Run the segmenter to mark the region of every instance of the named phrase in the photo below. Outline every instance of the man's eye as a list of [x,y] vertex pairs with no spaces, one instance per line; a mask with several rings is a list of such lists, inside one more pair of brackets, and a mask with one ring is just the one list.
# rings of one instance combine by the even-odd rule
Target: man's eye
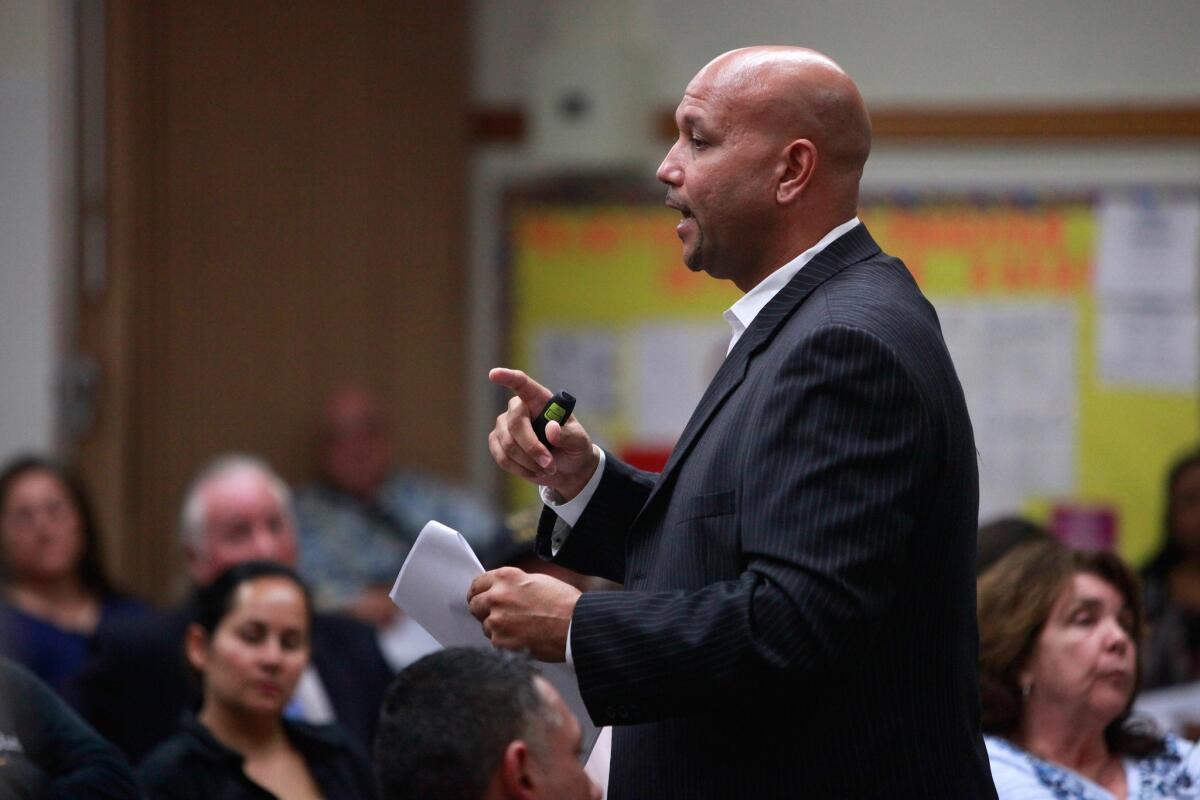
[[707,146],[707,142],[697,136],[693,136],[690,138],[690,142],[693,148],[700,149]]

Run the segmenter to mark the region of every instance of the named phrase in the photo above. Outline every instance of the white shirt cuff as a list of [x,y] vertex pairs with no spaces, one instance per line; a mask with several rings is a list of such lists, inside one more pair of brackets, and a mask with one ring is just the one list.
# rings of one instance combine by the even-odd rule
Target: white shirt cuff
[[606,461],[605,451],[593,444],[593,448],[598,457],[599,461],[595,471],[585,486],[578,495],[569,501],[564,501],[561,495],[549,487],[540,487],[540,493],[542,501],[557,514],[561,521],[565,523],[568,528],[573,527],[578,521],[597,488],[603,473]]
[[[558,515],[551,537],[551,553],[556,556],[593,496],[602,477],[606,461],[605,451],[593,443],[593,448],[599,459],[596,469],[586,485],[574,499],[564,502],[560,494],[549,487],[540,487],[541,500]],[[571,633],[573,621],[569,624],[564,656],[566,662],[573,670],[574,666],[571,648]]]
[[573,619],[569,624],[565,649],[565,661],[573,670],[574,667],[571,649],[571,630],[573,626]]

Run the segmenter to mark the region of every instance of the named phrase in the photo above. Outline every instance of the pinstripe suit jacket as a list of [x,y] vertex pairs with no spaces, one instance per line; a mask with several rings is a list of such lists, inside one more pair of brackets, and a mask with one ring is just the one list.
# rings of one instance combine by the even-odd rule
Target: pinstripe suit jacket
[[[661,475],[636,471],[610,456],[596,493],[556,559],[567,567],[624,582],[625,591],[583,594],[573,615],[571,648],[584,700],[595,723],[614,725],[610,798],[993,798],[994,792],[980,731],[973,561],[978,495],[974,440],[961,389],[933,311],[901,262],[884,254],[860,225],[827,247],[767,304],[724,362],[703,396]],[[538,547],[546,554],[554,516],[545,512]]]

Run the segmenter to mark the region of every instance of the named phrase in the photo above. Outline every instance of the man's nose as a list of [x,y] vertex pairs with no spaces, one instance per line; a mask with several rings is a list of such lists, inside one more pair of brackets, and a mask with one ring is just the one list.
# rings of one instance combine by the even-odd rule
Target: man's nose
[[677,152],[680,143],[677,142],[668,152],[661,163],[656,172],[656,178],[660,181],[671,186],[679,186],[682,182],[682,170],[678,163]]
[[255,529],[253,533],[252,542],[254,557],[259,560],[274,561],[278,560],[279,550],[278,537],[275,532],[264,526]]

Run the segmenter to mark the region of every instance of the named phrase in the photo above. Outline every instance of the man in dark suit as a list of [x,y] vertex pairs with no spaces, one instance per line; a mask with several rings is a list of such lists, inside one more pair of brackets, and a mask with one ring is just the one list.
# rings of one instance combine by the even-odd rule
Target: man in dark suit
[[859,182],[870,145],[870,123],[858,90],[841,68],[822,54],[798,48],[758,47],[720,55],[692,79],[675,114],[680,135],[658,170],[670,206],[682,214],[677,230],[687,266],[733,282],[747,294],[726,313],[735,333],[729,352],[659,475],[639,472],[595,447],[577,421],[548,425],[549,450],[538,442],[529,423],[551,394],[519,371],[493,370],[492,380],[516,392],[488,439],[500,467],[541,485],[546,505],[537,545],[567,567],[624,582],[624,591],[581,594],[546,577],[505,569],[483,574],[470,588],[470,607],[496,647],[528,648],[537,659],[573,661],[587,708],[596,724],[614,724],[610,798],[994,798],[980,731],[973,561],[978,495],[974,442],[965,402],[934,312],[901,262],[882,253],[856,217]]
[[[199,704],[182,657],[183,634],[194,616],[190,602],[161,613],[99,628],[81,678],[81,704],[84,715],[105,736],[119,746],[134,764],[176,729],[182,712]],[[187,492],[181,522],[181,534],[189,575],[196,586],[206,585],[229,567],[248,560],[270,560],[294,567],[297,555],[295,530],[287,485],[261,460],[239,455],[221,457],[200,472]],[[310,722],[337,722],[368,752],[374,733],[380,703],[391,675],[371,627],[348,618],[318,613],[313,617],[311,661],[287,713]]]

